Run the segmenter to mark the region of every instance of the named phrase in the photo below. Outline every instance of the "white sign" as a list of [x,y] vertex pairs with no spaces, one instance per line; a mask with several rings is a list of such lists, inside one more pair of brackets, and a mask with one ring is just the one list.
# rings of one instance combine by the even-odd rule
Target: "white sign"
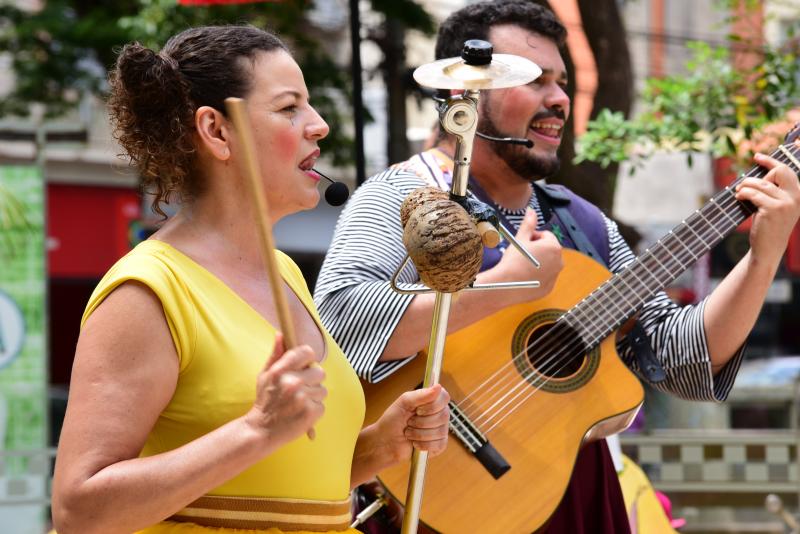
[[0,368],[6,366],[18,356],[22,348],[25,337],[25,322],[21,311],[14,300],[5,293],[0,292]]

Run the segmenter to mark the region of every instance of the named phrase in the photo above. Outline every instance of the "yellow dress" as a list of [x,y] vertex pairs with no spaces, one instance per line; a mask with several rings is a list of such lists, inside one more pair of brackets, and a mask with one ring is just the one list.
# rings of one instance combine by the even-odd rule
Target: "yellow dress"
[[623,470],[618,474],[626,508],[630,521],[632,534],[679,534],[672,525],[672,519],[668,517],[655,492],[650,481],[642,469],[623,454]]
[[[180,362],[179,377],[175,393],[148,436],[140,456],[150,456],[179,447],[244,414],[254,403],[256,378],[271,352],[276,329],[218,278],[170,245],[156,240],[146,240],[116,263],[101,281],[90,299],[83,317],[83,323],[108,294],[122,282],[133,280],[146,284],[161,301]],[[208,493],[220,496],[248,496],[335,501],[346,499],[349,495],[351,465],[355,444],[364,416],[364,396],[356,375],[338,346],[321,324],[300,270],[288,256],[278,252],[278,262],[282,277],[307,308],[323,333],[327,353],[321,365],[326,374],[325,385],[329,392],[323,417],[315,424],[316,437],[313,441],[304,436],[285,446]],[[277,529],[255,530],[203,527],[190,523],[162,522],[143,531],[149,534],[203,532],[281,532]]]

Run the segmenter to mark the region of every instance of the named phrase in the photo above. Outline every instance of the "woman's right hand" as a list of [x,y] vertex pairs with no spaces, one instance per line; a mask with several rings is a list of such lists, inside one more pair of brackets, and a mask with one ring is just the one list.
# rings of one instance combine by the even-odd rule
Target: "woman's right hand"
[[324,413],[323,401],[327,395],[327,390],[322,384],[325,374],[311,348],[306,344],[284,351],[282,334],[277,333],[273,353],[258,376],[256,388],[256,401],[245,417],[246,422],[272,444],[287,443],[307,433],[313,436],[313,425]]

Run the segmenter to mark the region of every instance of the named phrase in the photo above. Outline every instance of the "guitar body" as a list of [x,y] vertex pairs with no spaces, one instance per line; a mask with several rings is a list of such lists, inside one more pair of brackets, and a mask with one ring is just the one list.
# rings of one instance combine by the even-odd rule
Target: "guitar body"
[[[569,369],[551,377],[543,387],[543,371],[550,359],[535,360],[546,365],[535,366],[528,357],[514,358],[564,311],[569,310],[612,275],[603,266],[576,251],[564,250],[564,268],[553,291],[546,298],[505,309],[447,337],[441,380],[454,402],[467,411],[494,448],[511,467],[496,480],[466,447],[452,435],[446,452],[428,461],[420,518],[427,526],[444,533],[481,532],[531,533],[544,524],[553,513],[566,490],[578,452],[584,442],[615,433],[629,425],[643,401],[643,390],[638,380],[616,355],[614,335],[610,335]],[[373,423],[401,393],[419,387],[424,378],[426,359],[422,354],[379,384],[364,384],[367,401],[366,423]],[[392,497],[404,503],[409,475],[409,461],[381,472],[379,478]],[[565,347],[576,339],[563,339]]]

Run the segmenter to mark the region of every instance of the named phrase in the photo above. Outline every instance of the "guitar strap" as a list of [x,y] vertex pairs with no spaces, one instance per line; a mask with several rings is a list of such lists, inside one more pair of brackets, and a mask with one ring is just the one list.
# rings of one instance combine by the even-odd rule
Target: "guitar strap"
[[533,182],[533,187],[543,213],[543,218],[551,226],[555,223],[551,220],[554,213],[562,225],[558,228],[563,228],[574,245],[575,249],[587,255],[593,259],[608,267],[608,257],[600,254],[583,231],[569,209],[571,198],[555,186]]
[[[608,267],[608,256],[607,247],[605,257],[599,253],[574,217],[570,210],[571,200],[566,190],[552,185],[533,183],[534,190],[545,220],[552,229],[556,223],[553,219],[555,215],[577,250],[585,254]],[[637,318],[628,336],[630,345],[642,374],[652,383],[662,382],[666,377],[666,373],[657,358],[644,328]]]

